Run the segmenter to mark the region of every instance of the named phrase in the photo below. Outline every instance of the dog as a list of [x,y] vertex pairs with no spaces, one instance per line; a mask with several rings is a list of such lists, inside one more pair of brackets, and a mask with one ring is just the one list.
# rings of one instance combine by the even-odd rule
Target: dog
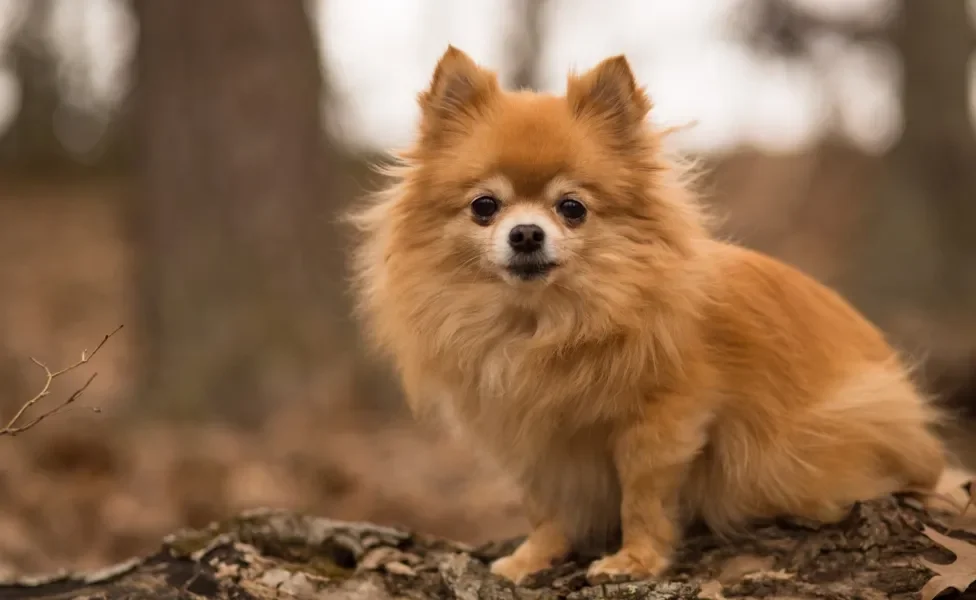
[[515,552],[494,562],[490,570],[515,582],[581,551],[598,553],[586,572],[590,581],[657,578],[666,570],[684,527],[697,519],[719,533],[735,531],[752,520],[792,516],[834,523],[856,502],[903,490],[933,490],[946,468],[946,452],[934,429],[942,415],[913,382],[912,371],[876,328],[837,293],[788,264],[720,239],[694,191],[694,169],[663,151],[664,132],[648,122],[652,104],[623,55],[613,56],[582,73],[569,73],[564,95],[501,89],[497,75],[451,45],[438,61],[428,87],[417,96],[421,114],[415,140],[386,167],[387,183],[348,217],[358,234],[351,263],[357,310],[373,345],[395,364],[407,401],[418,418],[434,415],[453,425],[472,446],[485,451],[520,485],[532,530]]

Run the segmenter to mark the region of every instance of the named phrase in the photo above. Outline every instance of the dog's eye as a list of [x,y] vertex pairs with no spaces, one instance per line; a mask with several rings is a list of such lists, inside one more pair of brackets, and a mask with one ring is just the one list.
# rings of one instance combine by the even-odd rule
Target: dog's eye
[[580,201],[570,198],[564,198],[557,204],[556,209],[559,214],[568,221],[575,222],[579,222],[583,220],[588,212],[586,208]]
[[479,196],[470,205],[472,213],[479,222],[486,222],[498,212],[499,208],[499,202],[494,198],[490,196]]

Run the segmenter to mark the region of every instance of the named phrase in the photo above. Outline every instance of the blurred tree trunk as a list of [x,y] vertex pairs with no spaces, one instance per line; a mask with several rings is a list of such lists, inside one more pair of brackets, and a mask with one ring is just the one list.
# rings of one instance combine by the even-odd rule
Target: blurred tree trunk
[[[22,18],[12,17],[16,26],[9,36],[9,46],[4,49],[20,86],[19,111],[6,130],[0,132],[0,168],[17,175],[46,177],[67,175],[84,172],[115,172],[126,166],[120,142],[126,131],[127,123],[124,105],[107,124],[101,123],[101,118],[65,100],[61,82],[67,77],[77,76],[78,65],[60,62],[47,36],[52,14],[66,7],[49,0],[31,0],[11,7],[12,12],[22,11]],[[79,4],[70,7],[81,14],[91,9]],[[71,143],[80,139],[84,142],[83,146]]]
[[515,42],[510,47],[511,54],[510,59],[515,65],[510,79],[510,86],[514,89],[537,89],[540,84],[541,56],[544,45],[545,29],[545,19],[548,0],[523,0],[515,3],[513,8],[514,28],[517,36]]
[[874,220],[870,234],[862,241],[857,276],[868,281],[848,282],[853,294],[870,314],[890,326],[898,311],[923,313],[941,324],[971,313],[976,303],[976,241],[972,228],[976,222],[976,140],[970,114],[969,85],[969,61],[976,47],[976,36],[963,1],[938,2],[903,0],[899,17],[890,37],[903,63],[903,131],[899,141],[885,157],[880,191],[872,208]]
[[61,100],[60,95],[56,60],[43,37],[53,7],[51,0],[33,0],[21,9],[25,11],[21,24],[13,34],[9,51],[14,71],[21,88],[19,112],[0,140],[0,160],[7,165],[13,165],[21,169],[56,168],[66,161],[65,151],[55,132],[54,117]]
[[322,75],[311,23],[302,0],[142,0],[132,3],[140,24],[135,110],[138,193],[131,206],[130,232],[137,249],[135,299],[143,349],[137,399],[145,408],[173,416],[213,415],[248,425],[258,421],[277,403],[308,395],[332,326],[329,310],[312,284],[324,262],[322,216],[328,205],[322,194],[324,139],[320,122]]
[[976,32],[968,15],[965,2],[917,2],[906,0],[895,41],[901,52],[904,66],[904,106],[906,125],[900,144],[889,157],[889,172],[899,185],[910,185],[932,212],[942,260],[940,282],[947,293],[944,303],[938,301],[935,308],[971,309],[976,299],[976,271],[970,267],[976,258],[976,237],[972,234],[976,219],[976,147],[969,92],[970,62],[976,49]]

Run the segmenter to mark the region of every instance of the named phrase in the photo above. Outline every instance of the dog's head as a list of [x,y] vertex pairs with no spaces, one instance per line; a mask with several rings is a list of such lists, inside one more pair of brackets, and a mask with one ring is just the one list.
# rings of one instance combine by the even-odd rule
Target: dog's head
[[401,164],[392,170],[394,181],[379,203],[360,216],[378,245],[374,261],[382,254],[388,278],[401,278],[429,290],[476,288],[486,302],[538,307],[554,305],[556,296],[612,312],[647,303],[676,281],[675,275],[692,256],[704,233],[698,209],[671,162],[661,157],[660,135],[645,122],[652,105],[623,56],[608,58],[584,73],[569,75],[564,95],[502,90],[495,73],[480,66],[459,49],[450,46],[438,63],[428,88],[419,95],[421,115],[417,140],[400,155]]

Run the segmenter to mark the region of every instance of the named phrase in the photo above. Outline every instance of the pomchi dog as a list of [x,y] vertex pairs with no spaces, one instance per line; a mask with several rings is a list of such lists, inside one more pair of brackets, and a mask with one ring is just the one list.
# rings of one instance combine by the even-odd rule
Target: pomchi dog
[[903,490],[930,490],[939,482],[947,457],[933,428],[940,415],[912,383],[910,371],[876,328],[836,293],[785,263],[720,240],[712,233],[682,165],[662,151],[663,132],[648,123],[651,103],[623,56],[610,57],[588,71],[569,75],[564,95],[502,90],[496,75],[453,46],[438,61],[429,87],[418,96],[421,115],[416,139],[388,168],[389,184],[350,216],[361,237],[354,254],[354,291],[371,340],[395,362],[409,404],[416,414],[440,414],[511,474],[523,492],[532,531],[514,553],[493,563],[492,571],[516,582],[575,553],[599,552],[587,571],[590,581],[656,577],[664,572],[685,525],[701,521],[717,532],[732,532],[753,519],[795,516],[827,522],[841,519],[854,502]]

